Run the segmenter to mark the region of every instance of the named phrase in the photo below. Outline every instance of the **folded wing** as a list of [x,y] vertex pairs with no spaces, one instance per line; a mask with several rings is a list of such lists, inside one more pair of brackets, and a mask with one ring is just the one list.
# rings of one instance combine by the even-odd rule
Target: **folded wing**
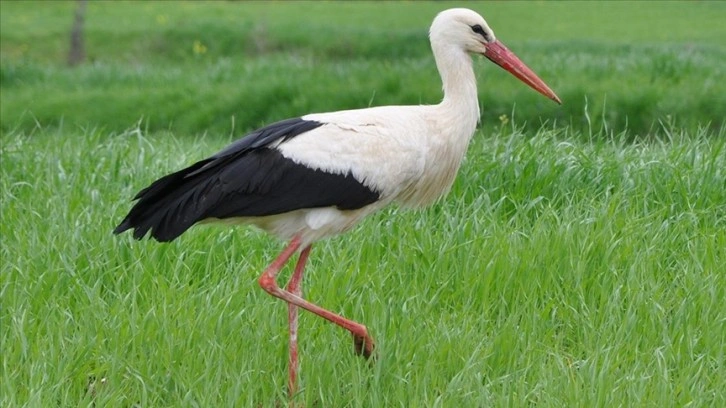
[[275,123],[260,129],[235,142],[216,154],[184,169],[161,178],[138,193],[135,197],[137,201],[129,213],[115,230],[116,234],[132,229],[134,238],[140,239],[150,232],[152,237],[160,241],[171,241],[201,220],[274,215],[305,208],[335,207],[342,210],[358,209],[379,200],[379,193],[355,178],[351,172],[335,173],[309,167],[284,156],[277,147],[288,140],[321,127],[324,123],[296,118]]

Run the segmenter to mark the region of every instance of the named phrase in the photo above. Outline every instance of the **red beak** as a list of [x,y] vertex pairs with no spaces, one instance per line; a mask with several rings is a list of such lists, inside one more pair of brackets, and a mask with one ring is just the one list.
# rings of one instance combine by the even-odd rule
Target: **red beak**
[[486,44],[487,51],[483,54],[493,62],[509,72],[528,85],[543,95],[553,100],[561,105],[561,100],[545,83],[513,53],[505,46],[499,40]]

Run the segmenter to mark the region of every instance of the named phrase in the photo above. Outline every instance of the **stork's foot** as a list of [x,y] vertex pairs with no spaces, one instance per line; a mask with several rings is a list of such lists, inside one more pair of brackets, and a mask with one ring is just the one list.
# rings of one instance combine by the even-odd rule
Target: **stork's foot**
[[375,345],[373,340],[366,332],[364,336],[353,333],[354,350],[355,354],[360,356],[368,360],[375,360],[376,356],[374,351]]

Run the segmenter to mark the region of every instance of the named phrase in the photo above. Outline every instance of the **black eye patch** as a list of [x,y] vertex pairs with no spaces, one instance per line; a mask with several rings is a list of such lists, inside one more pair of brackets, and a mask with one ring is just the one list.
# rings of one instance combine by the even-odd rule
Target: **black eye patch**
[[476,33],[481,35],[486,41],[490,41],[490,37],[489,37],[488,33],[485,32],[481,25],[477,24],[472,26],[471,27],[472,31]]

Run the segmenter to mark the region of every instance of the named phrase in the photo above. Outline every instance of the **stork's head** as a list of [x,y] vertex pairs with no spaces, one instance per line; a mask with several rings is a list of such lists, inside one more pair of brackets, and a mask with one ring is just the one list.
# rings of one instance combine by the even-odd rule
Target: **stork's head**
[[493,31],[479,14],[471,10],[462,8],[456,8],[443,11],[436,16],[430,28],[430,37],[432,45],[439,44],[448,47],[458,47],[466,52],[483,55],[540,93],[560,104],[560,99],[546,84],[513,53],[497,39]]

